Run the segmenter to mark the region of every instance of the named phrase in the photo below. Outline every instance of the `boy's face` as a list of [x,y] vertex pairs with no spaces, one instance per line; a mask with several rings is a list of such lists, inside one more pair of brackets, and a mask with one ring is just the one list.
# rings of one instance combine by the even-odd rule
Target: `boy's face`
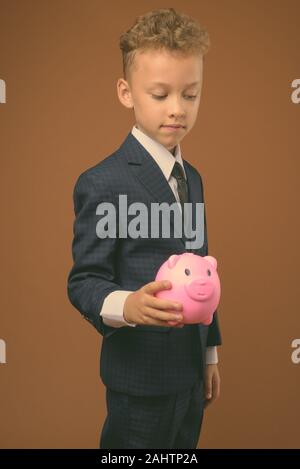
[[[137,51],[128,81],[119,78],[117,85],[118,96],[122,104],[128,108],[134,108],[137,127],[149,136],[163,145],[170,151],[176,146],[193,127],[196,120],[199,106],[202,86],[203,68],[203,59],[201,55],[190,55],[185,57],[168,51],[164,50],[148,50],[144,52]],[[182,127],[175,129],[164,127],[178,123]]]

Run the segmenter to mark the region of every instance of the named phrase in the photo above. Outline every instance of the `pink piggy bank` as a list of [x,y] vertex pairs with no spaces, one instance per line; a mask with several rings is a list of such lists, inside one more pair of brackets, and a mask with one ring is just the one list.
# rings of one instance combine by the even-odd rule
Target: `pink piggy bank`
[[[213,314],[219,304],[221,291],[219,277],[217,271],[217,260],[211,256],[207,256],[203,257],[192,253],[184,253],[180,255],[172,255],[162,264],[157,273],[155,280],[169,280],[172,284],[172,288],[160,291],[155,294],[156,297],[178,302],[182,303],[183,308],[181,312],[183,316],[182,323],[188,324],[199,323],[206,325],[212,324]],[[179,324],[173,321],[167,321],[170,325]]]

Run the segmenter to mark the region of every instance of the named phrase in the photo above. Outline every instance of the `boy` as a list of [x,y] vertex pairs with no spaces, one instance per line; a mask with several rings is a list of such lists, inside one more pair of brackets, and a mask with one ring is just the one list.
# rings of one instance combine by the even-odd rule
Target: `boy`
[[[127,207],[142,202],[150,214],[152,203],[178,204],[204,202],[202,181],[198,171],[182,158],[179,143],[192,128],[196,120],[202,84],[203,57],[209,46],[208,34],[193,19],[170,8],[157,10],[140,17],[132,28],[121,36],[120,45],[123,55],[123,70],[125,79],[119,79],[117,85],[118,96],[123,106],[134,110],[136,123],[121,146],[111,155],[79,176],[74,189],[74,205],[75,213],[73,251],[74,264],[68,278],[68,293],[71,303],[93,324],[103,337],[100,364],[100,375],[106,388],[107,415],[100,438],[100,448],[196,448],[200,433],[204,407],[218,397],[220,382],[218,370],[216,346],[222,344],[216,311],[210,326],[181,324],[182,304],[157,298],[154,293],[171,287],[170,282],[154,281],[158,268],[173,254],[179,254],[188,251],[183,237],[147,237],[124,235],[124,231],[129,225],[118,195],[126,195]],[[104,202],[107,210],[114,206],[116,218],[111,217],[107,222],[118,220],[108,237],[104,237],[99,219]],[[188,250],[203,256],[208,255],[206,224],[204,216],[204,243],[201,248]]]

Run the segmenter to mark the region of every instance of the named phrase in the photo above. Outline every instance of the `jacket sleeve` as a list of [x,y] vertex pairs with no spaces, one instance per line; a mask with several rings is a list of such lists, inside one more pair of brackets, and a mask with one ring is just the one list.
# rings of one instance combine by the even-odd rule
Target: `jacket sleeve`
[[[208,326],[208,331],[206,347],[213,346],[220,345],[222,344],[222,340],[218,320],[218,314],[217,310],[216,310],[213,315],[213,319],[212,323]],[[198,172],[200,178],[202,194],[202,197],[204,205],[204,239],[205,251],[205,255],[209,255],[208,252],[208,237],[207,233],[206,214],[206,209],[204,197],[204,190],[201,176]]]
[[100,218],[96,212],[98,204],[105,202],[114,203],[112,192],[105,185],[105,180],[102,185],[98,183],[96,188],[93,184],[93,178],[86,173],[82,173],[77,180],[74,189],[73,198],[75,217],[73,228],[73,236],[72,249],[73,265],[67,279],[67,291],[70,302],[97,330],[103,336],[108,337],[119,329],[104,324],[100,311],[107,295],[116,290],[123,290],[115,281],[115,259],[117,247],[118,237],[101,238],[97,235],[96,226]]

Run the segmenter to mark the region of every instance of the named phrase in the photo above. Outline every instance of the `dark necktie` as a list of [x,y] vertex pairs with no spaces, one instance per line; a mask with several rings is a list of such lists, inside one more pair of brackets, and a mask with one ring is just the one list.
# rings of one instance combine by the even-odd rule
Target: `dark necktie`
[[177,187],[178,195],[180,200],[182,211],[182,226],[184,226],[184,203],[189,201],[188,200],[188,189],[183,170],[181,165],[177,162],[175,162],[175,163],[172,170],[171,175],[174,176],[177,181]]

